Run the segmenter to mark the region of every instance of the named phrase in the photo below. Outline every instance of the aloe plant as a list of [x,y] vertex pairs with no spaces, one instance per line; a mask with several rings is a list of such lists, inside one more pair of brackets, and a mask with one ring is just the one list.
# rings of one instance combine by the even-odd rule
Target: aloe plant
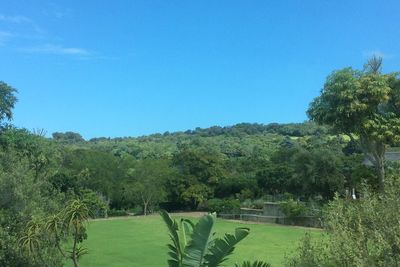
[[216,267],[221,265],[234,250],[236,244],[245,238],[249,233],[250,229],[244,227],[236,228],[234,234],[225,234],[223,238],[216,238],[213,231],[213,227],[216,221],[216,214],[209,214],[204,216],[194,225],[190,220],[182,219],[179,222],[171,218],[169,214],[165,211],[161,211],[161,215],[168,228],[172,243],[168,244],[170,258],[168,262],[169,267]]

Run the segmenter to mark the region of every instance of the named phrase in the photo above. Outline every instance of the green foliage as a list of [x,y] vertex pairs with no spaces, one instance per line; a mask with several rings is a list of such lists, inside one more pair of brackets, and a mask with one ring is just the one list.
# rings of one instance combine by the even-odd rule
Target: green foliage
[[279,206],[282,211],[287,217],[292,218],[309,215],[308,214],[308,210],[306,206],[302,203],[298,201],[294,201],[293,199],[289,199],[289,200],[279,203]]
[[195,185],[191,185],[181,193],[181,197],[184,202],[189,203],[190,207],[193,209],[197,209],[198,205],[203,203],[210,197],[211,193],[211,189],[205,185],[203,184],[193,184]]
[[[40,218],[57,210],[65,199],[64,196],[52,190],[50,185],[46,179],[46,175],[42,175],[42,173],[53,171],[49,162],[43,165],[39,176],[36,169],[32,167],[30,154],[34,151],[25,146],[24,150],[17,148],[15,139],[7,139],[9,140],[0,151],[0,233],[2,237],[0,244],[0,266],[44,266],[43,261],[54,266],[60,264],[61,259],[58,255],[54,247],[54,243],[48,242],[44,242],[42,246],[37,247],[37,243],[42,241],[42,236],[38,236],[39,232],[37,225],[39,225],[41,221],[35,221],[36,226],[30,225],[30,230],[24,244],[30,248],[23,253],[21,253],[19,241],[24,234],[26,224],[33,218]],[[25,136],[28,141],[30,137],[27,133]],[[33,145],[31,149],[37,149]]]
[[[325,259],[325,257],[329,256],[324,253],[324,247],[322,242],[313,242],[310,234],[306,233],[304,237],[303,237],[297,250],[297,255],[291,257],[287,257],[285,264],[288,267],[320,267],[325,266],[330,267],[337,266],[332,264],[329,260]],[[323,265],[327,263],[329,265]]]
[[[326,135],[327,129],[306,121],[306,123],[289,125],[273,124],[266,126],[242,124],[225,128],[219,134],[217,128],[210,129],[209,135],[207,129],[197,129],[193,132],[156,135],[134,138],[98,138],[87,142],[79,141],[60,141],[67,134],[61,135],[58,142],[50,141],[54,147],[50,150],[57,151],[62,165],[57,172],[47,174],[54,187],[63,193],[79,195],[80,189],[89,189],[104,196],[109,202],[110,208],[127,210],[140,205],[145,212],[156,210],[159,205],[174,210],[193,210],[204,207],[207,200],[214,198],[225,199],[233,198],[243,200],[263,197],[267,194],[274,198],[287,192],[303,199],[320,195],[324,199],[331,199],[335,191],[342,192],[351,180],[352,172],[344,172],[342,148],[348,143],[340,138]],[[69,133],[70,139],[74,139],[75,133]],[[307,134],[319,134],[314,137]],[[53,158],[46,155],[46,160]]]
[[56,132],[52,134],[53,139],[58,142],[65,144],[72,144],[76,143],[85,142],[85,141],[82,136],[78,133],[71,132],[59,133],[61,132]]
[[107,217],[108,213],[108,204],[104,197],[100,194],[88,189],[82,189],[79,194],[82,200],[85,204],[89,211],[89,216],[92,218],[102,218]]
[[4,120],[4,119],[11,120],[13,116],[12,109],[13,109],[16,102],[17,102],[17,98],[15,97],[15,93],[17,93],[17,90],[5,83],[1,81],[0,82],[0,122]]
[[211,212],[216,212],[217,214],[221,213],[232,214],[238,214],[240,210],[240,201],[235,199],[211,199],[207,201],[207,210]]
[[129,214],[124,210],[118,210],[112,209],[108,211],[108,216],[111,217],[126,216]]
[[313,100],[308,111],[309,117],[315,122],[331,126],[338,132],[346,134],[351,137],[353,141],[358,141],[361,147],[366,155],[376,168],[379,178],[381,191],[383,191],[384,179],[385,175],[384,168],[384,158],[387,145],[392,145],[400,142],[400,116],[397,106],[398,101],[399,81],[398,74],[394,73],[385,75],[380,73],[381,60],[374,58],[368,62],[367,67],[364,71],[358,71],[348,68],[334,72],[328,77],[320,96]]
[[363,189],[362,198],[356,201],[337,198],[331,202],[325,216],[324,223],[325,227],[328,232],[324,239],[312,243],[309,237],[305,238],[299,250],[299,254],[288,261],[288,266],[398,266],[400,262],[400,217],[398,211],[400,208],[400,200],[398,196],[400,192],[400,180],[397,178],[387,182],[385,193],[383,194],[374,192],[367,188]]
[[[332,198],[335,192],[343,192],[345,187],[351,180],[352,171],[348,172],[344,165],[346,159],[341,150],[340,145],[332,144],[327,140],[322,144],[317,144],[311,143],[315,140],[308,140],[305,144],[287,148],[284,147],[272,154],[270,162],[261,171],[257,172],[256,177],[259,186],[265,194],[277,195],[279,194],[290,193],[306,200],[311,197],[319,196],[327,200]],[[351,162],[356,166],[361,166],[361,158],[358,162]]]
[[168,166],[169,162],[164,160],[142,160],[137,162],[129,174],[129,181],[126,187],[126,193],[130,195],[134,200],[142,206],[144,215],[147,215],[148,211],[154,210],[160,202],[166,199],[165,183],[169,176],[174,175],[173,170]]
[[259,261],[249,262],[251,261],[246,261],[241,264],[235,264],[235,267],[270,267],[271,265],[265,262]]
[[[176,220],[172,219],[167,212],[161,210],[161,215],[168,228],[172,244],[167,245],[170,250],[169,254],[171,258],[168,262],[170,267],[182,266],[193,267],[203,267],[207,266],[212,267],[220,266],[233,251],[236,244],[246,237],[249,233],[249,228],[236,228],[234,234],[227,234],[222,238],[215,238],[212,231],[216,218],[215,214],[204,215],[194,226],[188,221],[181,221],[180,225]],[[190,240],[186,239],[190,234]]]
[[[27,254],[41,263],[46,266],[51,263],[43,259],[41,248],[51,246],[54,250],[57,249],[61,256],[66,259],[70,259],[76,267],[80,258],[87,253],[87,249],[80,244],[87,238],[86,229],[86,223],[89,217],[89,209],[83,201],[77,199],[69,202],[59,213],[51,215],[45,218],[37,219],[33,219],[27,223],[23,233],[19,240],[19,246],[22,252]],[[72,247],[68,250],[64,250],[62,242],[67,242],[72,237]]]

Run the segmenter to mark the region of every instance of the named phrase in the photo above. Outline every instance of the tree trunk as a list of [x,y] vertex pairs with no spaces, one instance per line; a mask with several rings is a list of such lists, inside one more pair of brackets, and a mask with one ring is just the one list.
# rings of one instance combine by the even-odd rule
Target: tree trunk
[[379,183],[379,188],[380,192],[384,192],[385,182],[385,172],[384,155],[383,158],[378,161],[376,167],[378,175]]
[[143,207],[144,211],[144,216],[148,215],[147,214],[147,204],[148,203],[144,202],[144,209]]
[[73,254],[72,259],[74,266],[74,267],[78,267],[78,262],[75,254]]
[[375,168],[377,173],[379,187],[379,191],[382,193],[384,192],[385,182],[385,163],[386,145],[382,142],[378,141],[374,141],[367,138],[361,136],[360,138],[361,142],[361,147],[364,152],[365,156],[369,159]]
[[75,230],[74,241],[72,252],[72,258],[71,256],[74,266],[74,267],[78,267],[78,260],[76,256],[77,239],[78,237],[77,238],[78,233],[78,229],[76,225],[74,225]]
[[376,143],[375,146],[375,151],[373,151],[374,165],[376,169],[378,178],[379,190],[382,194],[384,192],[385,182],[385,158],[386,148],[384,144],[380,143]]

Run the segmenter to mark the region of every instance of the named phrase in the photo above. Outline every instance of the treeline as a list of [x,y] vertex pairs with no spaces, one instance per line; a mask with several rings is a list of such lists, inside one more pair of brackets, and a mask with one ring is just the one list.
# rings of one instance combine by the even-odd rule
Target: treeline
[[[253,123],[241,123],[231,126],[227,126],[223,127],[219,126],[214,126],[207,128],[202,128],[198,127],[193,130],[189,130],[183,131],[158,133],[136,138],[128,137],[120,137],[114,138],[100,137],[92,138],[87,142],[116,141],[124,141],[132,139],[147,140],[150,138],[154,138],[172,136],[178,137],[187,135],[205,137],[213,137],[222,135],[225,136],[242,137],[247,135],[270,134],[276,134],[295,137],[300,137],[312,135],[327,134],[329,129],[326,127],[319,126],[309,121],[301,123],[288,123],[284,124],[274,123],[267,124]],[[60,133],[62,132],[56,132],[52,134],[53,139],[64,142],[71,143],[79,143],[87,141],[78,133],[72,132]]]
[[145,213],[154,209],[159,205],[169,210],[186,210],[207,209],[209,199],[232,199],[242,201],[249,199],[280,199],[290,197],[295,199],[325,201],[331,199],[336,191],[344,195],[353,188],[357,188],[364,179],[374,184],[373,176],[370,169],[362,164],[363,157],[344,136],[330,134],[329,129],[309,122],[295,124],[240,124],[229,127],[214,127],[183,132],[145,136],[136,138],[99,138],[86,141],[76,132],[54,133],[50,142],[57,148],[60,159],[60,167],[50,180],[54,187],[61,192],[77,192],[83,188],[97,193],[109,206],[111,210],[132,210]]

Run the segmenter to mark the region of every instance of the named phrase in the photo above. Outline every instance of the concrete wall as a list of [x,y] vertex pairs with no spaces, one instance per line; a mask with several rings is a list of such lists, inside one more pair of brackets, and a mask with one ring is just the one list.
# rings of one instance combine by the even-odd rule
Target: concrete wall
[[240,208],[240,214],[218,214],[219,217],[226,219],[234,219],[238,220],[258,222],[267,223],[274,223],[286,225],[293,225],[309,227],[321,227],[321,223],[319,219],[315,217],[309,216],[305,216],[292,218],[286,217],[280,208],[279,203],[273,202],[265,202],[264,209],[260,209]]
[[266,202],[264,203],[263,214],[265,216],[271,216],[280,217],[284,217],[285,215],[282,211],[279,205],[279,203],[273,202]]

